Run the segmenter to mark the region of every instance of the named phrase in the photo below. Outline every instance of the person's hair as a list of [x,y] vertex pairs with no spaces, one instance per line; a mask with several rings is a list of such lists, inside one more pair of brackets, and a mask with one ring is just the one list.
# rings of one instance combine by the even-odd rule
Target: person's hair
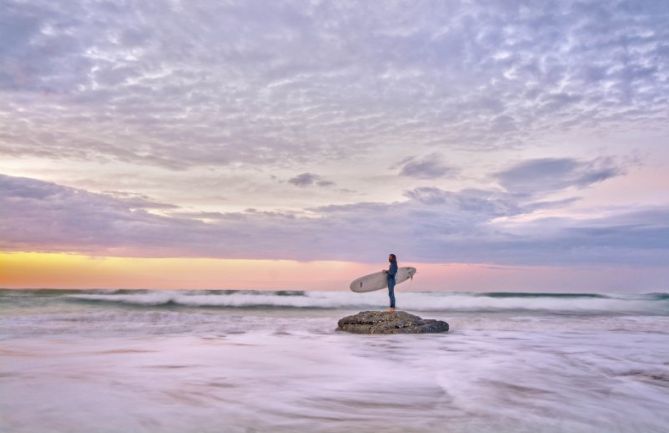
[[391,259],[394,261],[396,261],[397,260],[396,255],[392,253],[388,255],[393,258]]

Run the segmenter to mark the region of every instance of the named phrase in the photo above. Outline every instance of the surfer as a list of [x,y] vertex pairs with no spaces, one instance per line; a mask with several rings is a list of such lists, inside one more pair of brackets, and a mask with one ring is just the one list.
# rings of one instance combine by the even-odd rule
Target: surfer
[[389,312],[395,312],[395,301],[394,288],[396,283],[395,278],[396,274],[398,270],[397,259],[395,254],[389,254],[388,260],[390,263],[388,270],[382,271],[387,274],[387,279],[388,293],[390,301],[390,305]]

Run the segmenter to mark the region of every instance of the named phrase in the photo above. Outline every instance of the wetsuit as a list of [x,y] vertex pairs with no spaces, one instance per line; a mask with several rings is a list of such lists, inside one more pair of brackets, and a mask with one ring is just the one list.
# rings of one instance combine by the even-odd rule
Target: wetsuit
[[392,261],[387,272],[388,293],[390,300],[390,307],[395,309],[395,301],[394,288],[396,283],[395,278],[398,268],[397,261]]

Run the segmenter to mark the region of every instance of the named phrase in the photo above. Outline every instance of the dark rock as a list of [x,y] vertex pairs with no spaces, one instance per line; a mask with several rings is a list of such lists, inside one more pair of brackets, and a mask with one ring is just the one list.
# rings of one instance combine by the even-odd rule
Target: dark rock
[[407,333],[411,334],[448,332],[449,328],[448,323],[440,320],[426,319],[401,311],[390,312],[382,311],[366,311],[342,318],[338,322],[338,330],[354,333],[363,334],[388,334]]

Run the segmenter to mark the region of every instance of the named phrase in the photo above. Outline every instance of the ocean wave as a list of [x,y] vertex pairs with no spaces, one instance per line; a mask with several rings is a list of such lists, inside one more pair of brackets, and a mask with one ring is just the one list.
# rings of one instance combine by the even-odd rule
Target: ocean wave
[[178,306],[199,307],[268,308],[272,307],[315,308],[330,308],[338,306],[332,304],[330,300],[326,298],[320,299],[309,296],[304,292],[296,291],[264,292],[236,291],[222,291],[218,293],[199,294],[187,293],[163,292],[155,291],[155,292],[135,294],[85,294],[67,295],[70,299],[93,302],[106,302],[142,306]]
[[[399,308],[420,311],[452,311],[475,312],[532,311],[562,313],[627,314],[669,314],[669,297],[656,294],[629,296],[618,296],[598,294],[570,294],[522,293],[515,295],[511,293],[471,293],[407,292],[398,294]],[[217,308],[299,308],[322,309],[375,309],[385,307],[388,296],[382,291],[362,294],[343,292],[282,291],[278,292],[250,291],[193,291],[183,292],[147,291],[139,293],[84,293],[63,295],[70,300],[80,302],[111,303],[139,307],[194,307]]]

